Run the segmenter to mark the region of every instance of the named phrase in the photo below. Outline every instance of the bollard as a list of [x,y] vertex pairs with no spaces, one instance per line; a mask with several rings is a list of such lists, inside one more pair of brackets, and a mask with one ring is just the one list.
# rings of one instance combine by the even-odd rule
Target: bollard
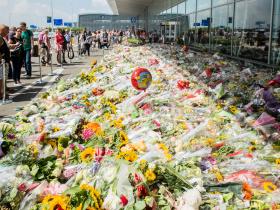
[[40,56],[39,54],[39,63],[40,77],[40,83],[42,83],[42,66]]
[[51,68],[51,74],[50,72],[49,76],[54,76],[53,69],[52,56],[52,52],[50,52],[50,56]]
[[13,102],[10,100],[6,100],[6,63],[4,59],[2,59],[3,73],[2,71],[3,75],[2,74],[3,78],[3,96],[2,105],[7,104]]
[[61,68],[63,68],[63,51],[62,49],[60,53],[61,63]]

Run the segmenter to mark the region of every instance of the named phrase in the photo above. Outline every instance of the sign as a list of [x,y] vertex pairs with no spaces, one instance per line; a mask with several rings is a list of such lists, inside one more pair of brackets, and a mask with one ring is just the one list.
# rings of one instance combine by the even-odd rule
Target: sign
[[63,20],[61,19],[54,19],[53,22],[54,20],[54,25],[57,26],[62,26],[63,24]]
[[64,26],[68,27],[72,27],[74,25],[70,22],[64,22]]
[[37,26],[35,25],[30,25],[30,28],[33,29],[37,29]]
[[131,23],[134,24],[136,23],[137,19],[137,17],[131,17]]
[[48,16],[47,17],[47,23],[52,23],[52,17]]
[[201,26],[209,26],[209,20],[202,20]]
[[200,23],[193,23],[193,26],[200,26]]

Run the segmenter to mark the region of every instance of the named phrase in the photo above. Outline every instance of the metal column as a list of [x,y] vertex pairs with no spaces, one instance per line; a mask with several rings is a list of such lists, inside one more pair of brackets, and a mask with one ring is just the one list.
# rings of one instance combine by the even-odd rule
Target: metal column
[[274,17],[274,12],[275,0],[271,0],[271,13],[270,26],[270,30],[269,43],[268,58],[268,64],[271,64],[272,46],[272,42],[273,30],[274,19],[273,21]]

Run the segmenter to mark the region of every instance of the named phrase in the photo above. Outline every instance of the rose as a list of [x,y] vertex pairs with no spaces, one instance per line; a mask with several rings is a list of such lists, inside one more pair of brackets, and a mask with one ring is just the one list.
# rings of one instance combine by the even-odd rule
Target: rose
[[122,195],[120,196],[121,204],[124,206],[126,206],[128,202],[128,198],[127,200],[126,196]]
[[139,175],[135,173],[134,176],[134,180],[135,184],[137,184],[141,182],[142,180],[142,179]]
[[25,184],[23,183],[22,183],[18,186],[18,190],[22,192],[25,192],[27,188]]
[[147,189],[144,187],[146,186],[140,185],[136,187],[137,190],[136,194],[138,198],[143,197],[141,196],[145,197],[147,194]]

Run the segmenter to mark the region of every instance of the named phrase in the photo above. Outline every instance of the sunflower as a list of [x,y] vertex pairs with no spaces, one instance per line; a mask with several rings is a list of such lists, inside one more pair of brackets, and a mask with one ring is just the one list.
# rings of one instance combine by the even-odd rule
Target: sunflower
[[95,151],[93,148],[89,147],[90,148],[87,148],[83,151],[80,153],[80,157],[83,163],[84,162],[89,162],[93,160],[94,159]]
[[94,202],[94,207],[96,208],[91,207],[87,207],[87,210],[100,209],[101,209],[101,207],[103,203],[103,201],[102,201],[100,192],[99,192],[93,187],[89,185],[84,184],[80,186],[80,189],[83,190],[87,191],[89,194],[91,198]]
[[275,185],[271,182],[264,182],[263,184],[263,188],[266,192],[271,193],[275,191],[276,189],[277,191],[277,186]]
[[101,130],[101,128],[99,124],[94,122],[91,122],[84,126],[86,129],[89,129],[93,131],[93,132],[97,132],[97,131]]
[[47,207],[43,207],[43,210],[55,210],[59,209],[63,210],[67,210],[70,209],[66,206],[68,206],[69,198],[67,196],[61,195],[49,195],[45,196],[42,202],[43,205]]
[[279,158],[275,160],[275,163],[278,165],[280,165],[280,158]]
[[145,178],[149,181],[154,181],[156,179],[156,175],[153,171],[152,169],[148,169],[145,173]]
[[120,139],[123,144],[127,144],[129,142],[127,134],[123,131],[120,131],[119,133]]

